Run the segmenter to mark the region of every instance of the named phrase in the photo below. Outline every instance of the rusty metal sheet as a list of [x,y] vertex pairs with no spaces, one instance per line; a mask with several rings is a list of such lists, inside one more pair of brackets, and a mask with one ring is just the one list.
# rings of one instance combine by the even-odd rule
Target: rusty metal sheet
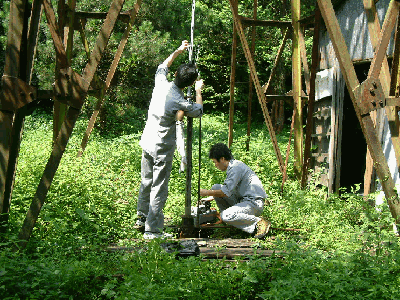
[[[337,19],[340,28],[341,28],[351,60],[356,61],[362,61],[371,60],[374,55],[374,50],[370,42],[370,35],[367,24],[368,19],[365,12],[363,1],[359,0],[354,0],[350,1],[343,1],[341,6],[335,9]],[[321,69],[327,69],[336,66],[336,57],[334,48],[328,31],[324,29],[325,30],[321,30],[320,44],[321,50]],[[376,3],[377,11],[381,24],[384,19],[390,0],[381,0]],[[393,51],[393,41],[392,38],[387,50],[387,54],[390,55]]]

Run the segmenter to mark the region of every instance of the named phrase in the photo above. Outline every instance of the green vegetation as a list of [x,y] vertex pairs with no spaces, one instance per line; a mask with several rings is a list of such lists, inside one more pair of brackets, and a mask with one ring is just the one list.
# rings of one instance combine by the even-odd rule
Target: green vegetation
[[[289,178],[281,194],[281,177],[265,125],[254,123],[249,154],[244,149],[245,125],[236,125],[233,149],[236,158],[243,160],[259,174],[269,195],[270,205],[265,208],[264,216],[273,221],[273,227],[302,229],[295,234],[276,230],[271,232],[275,239],[268,238],[261,243],[261,247],[286,251],[285,257],[252,257],[247,261],[202,261],[200,257],[179,259],[161,249],[158,241],[150,242],[145,248],[140,234],[134,230],[136,200],[140,179],[140,148],[138,144],[141,129],[128,123],[122,129],[126,134],[103,135],[95,131],[82,158],[76,156],[87,122],[83,117],[79,120],[57,173],[28,246],[24,251],[13,252],[12,248],[49,155],[51,140],[51,118],[45,113],[38,111],[27,117],[11,207],[9,227],[0,251],[0,294],[2,299],[281,299],[398,299],[400,283],[399,244],[392,231],[390,213],[385,205],[377,210],[369,205],[357,194],[327,195],[325,190],[313,184],[301,191],[289,164]],[[221,114],[213,114],[202,117],[202,161],[201,182],[204,187],[223,180],[224,174],[216,170],[205,153],[212,142],[226,141],[227,116]],[[172,224],[179,225],[184,209],[184,175],[178,173],[179,161],[176,157],[170,185],[170,193],[165,212]],[[130,253],[106,251],[106,247],[112,244],[146,249]],[[277,137],[282,150],[286,148],[288,133],[288,128]],[[236,231],[225,231],[212,234],[217,238],[240,234]],[[145,111],[136,110],[135,122],[145,119]],[[194,143],[193,160],[198,161],[198,139]],[[197,183],[198,169],[194,163],[193,180]],[[197,199],[197,190],[193,189],[193,199]],[[195,138],[199,124],[195,121]]]
[[[203,262],[201,256],[179,259],[161,249],[159,241],[145,243],[133,226],[136,220],[136,202],[140,180],[140,164],[141,150],[138,144],[144,125],[155,69],[190,33],[191,0],[149,0],[144,2],[87,148],[81,157],[76,156],[96,99],[89,97],[84,106],[26,249],[15,251],[19,232],[51,151],[52,137],[51,103],[44,103],[26,119],[7,230],[0,238],[0,299],[238,299],[400,299],[400,246],[392,228],[392,219],[387,206],[371,207],[358,193],[344,191],[339,195],[328,195],[326,190],[313,181],[303,191],[295,179],[290,160],[288,168],[289,178],[281,192],[282,178],[260,109],[253,109],[250,153],[245,152],[246,128],[243,104],[236,103],[233,154],[257,172],[269,196],[270,205],[265,208],[264,216],[273,222],[273,228],[295,228],[300,232],[272,231],[260,247],[284,251],[284,256],[265,258],[253,256],[244,261],[209,260]],[[210,144],[227,140],[232,21],[228,1],[197,0],[195,38],[199,53],[197,63],[207,86],[203,93],[206,113],[202,120],[201,185],[205,188],[224,180],[224,174],[216,170],[206,153]],[[256,28],[256,67],[261,83],[267,82],[283,34],[280,28]],[[41,26],[33,82],[41,90],[51,89],[54,78],[55,62],[53,44],[47,26]],[[164,212],[172,225],[179,225],[184,209],[185,175],[178,172],[180,162],[176,157],[170,183],[170,195]],[[290,39],[283,53],[284,60],[278,67],[278,74],[272,83],[275,94],[285,93],[291,89]],[[258,19],[290,20],[286,1],[259,0]],[[5,47],[7,39],[9,0],[0,0],[0,72],[4,67]],[[109,47],[99,67],[99,77],[104,80],[124,29],[118,22]],[[87,57],[76,31],[72,68],[79,73],[87,62]],[[77,11],[107,11],[111,0],[77,1]],[[86,25],[88,43],[92,47],[101,24],[101,20],[89,20]],[[246,65],[242,63],[236,68],[236,82],[247,82],[249,77]],[[248,84],[237,84],[235,99],[247,103]],[[239,1],[239,14],[252,17],[252,0]],[[288,142],[289,130],[287,126],[276,138],[284,154]],[[106,251],[109,244],[142,249],[131,253]],[[219,238],[231,236],[249,237],[236,231],[215,231],[211,237]],[[312,14],[316,1],[302,1],[302,17]],[[195,138],[192,161],[198,162],[198,142]],[[308,54],[310,50],[311,33],[306,30],[305,35]],[[193,168],[193,182],[197,182],[199,174],[197,162]],[[136,1],[126,0],[124,8],[129,10]],[[238,62],[244,61],[244,54],[238,46]],[[197,199],[197,189],[193,184],[192,199]],[[253,97],[253,107],[259,107],[257,99]],[[196,119],[194,124],[196,138],[198,125]]]

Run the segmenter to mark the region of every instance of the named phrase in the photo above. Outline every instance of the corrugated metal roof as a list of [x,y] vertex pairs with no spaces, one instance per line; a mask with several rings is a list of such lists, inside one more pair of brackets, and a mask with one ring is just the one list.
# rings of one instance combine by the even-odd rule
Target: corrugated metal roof
[[[367,18],[364,9],[363,1],[359,0],[351,0],[347,1],[338,1],[334,2],[336,15],[345,40],[348,47],[349,53],[352,60],[357,61],[371,60],[373,57],[373,51],[370,40],[367,23]],[[321,30],[320,45],[321,56],[320,69],[327,69],[337,65],[336,56],[328,32],[326,30]],[[381,0],[376,3],[376,5],[381,26],[382,26],[390,0]],[[387,50],[388,56],[391,56],[393,52],[393,39],[394,33],[392,33],[392,38]]]

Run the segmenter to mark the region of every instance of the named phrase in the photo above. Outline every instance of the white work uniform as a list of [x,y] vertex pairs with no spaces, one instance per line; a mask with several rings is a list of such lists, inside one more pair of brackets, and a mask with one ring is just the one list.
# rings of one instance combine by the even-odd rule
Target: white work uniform
[[231,225],[249,233],[253,233],[257,223],[260,219],[258,216],[262,214],[264,206],[264,201],[267,197],[266,193],[260,180],[253,170],[252,170],[244,163],[238,160],[231,159],[226,172],[226,178],[223,184],[216,184],[211,188],[214,190],[221,190],[228,197],[214,197],[217,205],[220,211],[221,218],[226,224]]
[[176,86],[174,82],[168,82],[167,78],[168,66],[161,64],[158,68],[155,77],[155,84],[148,112],[148,118],[139,144],[143,148],[141,168],[141,175],[142,179],[138,198],[137,211],[138,215],[146,216],[145,231],[156,233],[162,232],[164,225],[164,219],[163,210],[168,194],[168,183],[172,167],[173,157],[176,145],[176,114],[178,110],[183,110],[187,116],[194,117],[199,117],[203,114],[203,109],[202,105],[190,102],[184,99],[184,94],[181,89]]

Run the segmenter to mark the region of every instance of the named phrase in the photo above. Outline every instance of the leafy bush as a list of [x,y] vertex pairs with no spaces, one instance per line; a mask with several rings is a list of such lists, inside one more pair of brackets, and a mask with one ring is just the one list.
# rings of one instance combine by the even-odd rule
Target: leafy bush
[[[76,157],[88,121],[83,117],[78,121],[51,187],[27,248],[19,252],[12,252],[20,228],[50,153],[52,140],[52,118],[41,112],[35,112],[26,119],[7,232],[4,236],[0,255],[0,294],[3,299],[150,299],[196,299],[332,299],[397,299],[400,285],[398,265],[399,249],[398,241],[392,230],[392,219],[387,204],[374,208],[356,193],[327,194],[326,190],[311,181],[305,190],[300,189],[290,162],[288,168],[289,177],[282,192],[276,157],[263,124],[253,124],[249,153],[245,149],[245,124],[235,124],[233,151],[235,158],[242,160],[258,173],[269,196],[269,205],[265,206],[264,215],[273,222],[272,234],[275,238],[269,238],[262,242],[261,247],[283,251],[283,257],[260,258],[255,256],[246,261],[203,261],[198,257],[179,259],[161,249],[158,241],[143,244],[139,233],[132,228],[136,217],[136,201],[140,180],[140,130],[126,126],[122,136],[111,131],[106,134],[94,130],[86,150],[80,158]],[[227,116],[219,113],[202,117],[201,171],[197,163],[199,158],[198,119],[194,123],[192,197],[193,204],[197,199],[197,184],[199,175],[202,188],[224,180],[225,174],[216,170],[208,156],[208,148],[213,143],[227,140]],[[170,182],[170,193],[164,213],[173,225],[179,225],[184,211],[185,176],[178,172],[179,160],[176,156]],[[103,251],[110,243],[139,249],[131,253],[119,252],[110,253]],[[288,128],[276,138],[283,153],[288,139]],[[215,237],[237,235],[235,230],[210,233]],[[286,232],[278,228],[294,228],[300,232]]]

